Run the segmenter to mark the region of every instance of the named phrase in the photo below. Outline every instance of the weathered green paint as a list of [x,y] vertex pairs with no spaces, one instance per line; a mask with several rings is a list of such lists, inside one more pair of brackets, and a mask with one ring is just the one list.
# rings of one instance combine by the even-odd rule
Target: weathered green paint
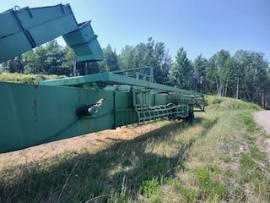
[[0,23],[1,27],[0,32],[0,63],[12,58],[42,44],[61,36],[63,36],[66,41],[73,49],[77,56],[77,61],[91,61],[102,60],[102,51],[90,24],[89,22],[78,24],[68,3],[65,5],[60,4],[59,5],[46,7],[32,8],[27,7],[20,9],[16,8],[8,10],[0,14]]
[[111,72],[104,72],[106,73],[101,73],[93,74],[85,76],[81,76],[65,78],[61,79],[51,80],[42,81],[40,85],[61,86],[72,86],[76,85],[76,86],[85,84],[89,83],[102,82],[121,84],[133,85],[135,86],[147,88],[160,90],[168,92],[178,92],[184,94],[191,95],[195,95],[202,96],[202,94],[200,93],[195,92],[177,88],[169,86],[151,82],[130,77],[123,75],[116,74]]
[[[56,140],[64,139],[88,133],[135,123],[141,123],[164,118],[174,119],[187,118],[192,116],[195,104],[202,110],[204,109],[204,99],[202,94],[177,88],[155,83],[153,75],[153,68],[148,67],[133,69],[108,73],[99,73],[91,75],[44,81],[37,85],[20,84],[0,82],[0,153],[16,150]],[[78,61],[101,60],[102,52],[89,22],[77,24],[69,5],[58,5],[51,7],[13,9],[0,14],[0,62],[4,61],[33,48],[58,36],[63,35],[67,43],[74,49]]]
[[[0,127],[0,152],[11,151],[55,140],[63,139],[78,135],[101,130],[114,128],[118,126],[136,122],[136,116],[130,100],[131,92],[118,92],[95,89],[88,89],[69,87],[36,86],[24,84],[4,83],[0,83]],[[92,116],[78,117],[75,112],[80,106],[94,104],[100,99],[105,99],[104,105],[101,106],[97,113]]]
[[77,30],[67,34],[63,36],[66,42],[74,51],[77,57],[76,60],[79,61],[94,61],[101,60],[103,57],[101,49],[99,44],[97,40],[97,36],[95,35],[93,30],[90,24],[90,22],[86,22],[80,24],[78,29]]
[[[174,92],[160,93],[155,90],[130,88],[107,88],[88,87],[58,86],[51,86],[41,85],[37,86],[24,84],[6,83],[0,83],[0,136],[0,152],[6,152],[24,148],[35,145],[79,135],[106,129],[110,129],[121,126],[134,123],[140,123],[146,121],[169,117],[176,118],[183,118],[188,116],[188,112],[193,111],[188,107],[193,104],[192,96],[185,96],[186,100],[178,100],[179,94]],[[104,99],[104,104],[92,115],[80,117],[76,115],[76,110],[82,106],[87,105],[94,105],[99,99]],[[134,92],[144,92],[141,96]]]

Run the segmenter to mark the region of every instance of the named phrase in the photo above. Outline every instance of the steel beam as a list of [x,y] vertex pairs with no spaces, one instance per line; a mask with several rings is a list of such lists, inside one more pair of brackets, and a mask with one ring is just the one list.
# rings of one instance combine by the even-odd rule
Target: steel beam
[[60,79],[50,80],[41,81],[40,83],[41,85],[56,86],[75,86],[92,83],[101,82],[119,84],[129,85],[134,86],[143,87],[148,89],[152,89],[159,90],[167,92],[175,92],[183,94],[190,95],[202,96],[202,94],[200,93],[195,92],[182,89],[169,86],[151,82],[137,79],[135,78],[128,77],[124,75],[115,74],[110,72],[106,72],[104,73],[100,73],[84,76],[73,77]]

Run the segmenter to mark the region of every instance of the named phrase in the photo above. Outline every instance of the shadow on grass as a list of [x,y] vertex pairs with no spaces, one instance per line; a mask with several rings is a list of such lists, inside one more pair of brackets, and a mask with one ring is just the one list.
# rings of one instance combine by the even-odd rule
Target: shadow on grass
[[189,149],[196,140],[195,138],[179,145],[177,152],[171,157],[159,155],[151,152],[147,152],[149,145],[159,143],[168,142],[173,135],[174,137],[176,131],[187,129],[197,125],[203,126],[203,131],[200,135],[206,135],[207,133],[216,122],[216,120],[212,121],[200,118],[197,118],[193,124],[174,122],[145,134],[132,140],[118,142],[104,150],[94,154],[85,153],[75,154],[68,156],[59,156],[53,159],[48,160],[44,163],[40,162],[24,168],[22,174],[17,178],[15,182],[9,183],[9,181],[2,179],[3,175],[7,176],[17,169],[10,169],[4,173],[0,179],[0,192],[1,202],[60,202],[82,202],[91,198],[104,195],[106,197],[101,201],[106,201],[113,196],[122,197],[124,202],[125,197],[134,198],[140,193],[147,193],[156,186],[146,185],[153,180],[159,185],[168,177],[173,177],[176,169],[181,168],[183,162],[187,156]]

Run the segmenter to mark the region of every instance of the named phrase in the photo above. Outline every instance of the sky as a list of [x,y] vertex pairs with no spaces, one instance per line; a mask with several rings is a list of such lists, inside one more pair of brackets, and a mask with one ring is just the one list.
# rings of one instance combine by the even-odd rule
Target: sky
[[[180,47],[184,47],[189,57],[193,59],[200,54],[208,58],[221,49],[229,50],[233,54],[237,49],[242,49],[264,53],[267,60],[270,62],[270,0],[165,0],[68,0],[16,0],[2,0],[0,7],[0,13],[17,5],[21,7],[27,6],[32,7],[54,5],[60,3],[69,3],[78,22],[90,20],[94,30],[102,47],[106,47],[109,44],[119,53],[125,45],[135,45],[141,42],[147,42],[148,37],[152,37],[156,42],[163,42],[173,58]],[[63,44],[63,39],[59,41]]]

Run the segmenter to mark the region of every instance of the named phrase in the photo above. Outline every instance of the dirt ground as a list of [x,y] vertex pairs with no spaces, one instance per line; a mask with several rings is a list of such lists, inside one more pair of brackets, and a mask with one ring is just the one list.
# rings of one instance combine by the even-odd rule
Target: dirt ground
[[255,116],[256,119],[259,124],[265,129],[266,133],[268,133],[270,136],[270,111],[263,111],[256,113]]
[[[3,166],[2,164],[5,163],[5,165],[16,164],[23,164],[44,159],[47,159],[54,156],[65,153],[78,153],[85,150],[95,153],[96,152],[103,149],[109,145],[120,141],[133,139],[143,134],[151,131],[160,127],[165,123],[160,122],[158,123],[152,123],[140,126],[133,126],[117,128],[116,130],[107,130],[95,133],[88,134],[68,139],[53,142],[37,146],[31,147],[26,149],[8,153],[0,154],[0,171]],[[256,121],[264,128],[266,132],[270,135],[270,111],[262,111],[255,114]],[[270,153],[270,139],[268,139],[266,145],[269,146],[269,155]]]
[[5,166],[10,165],[25,164],[56,156],[65,153],[80,153],[81,151],[85,151],[94,153],[105,148],[114,143],[125,140],[130,140],[135,138],[143,134],[151,131],[160,127],[166,123],[166,121],[161,121],[163,122],[151,123],[140,126],[131,126],[118,128],[114,130],[106,130],[95,133],[88,134],[68,139],[62,140],[40,145],[17,151],[8,153],[0,154],[0,170]]

